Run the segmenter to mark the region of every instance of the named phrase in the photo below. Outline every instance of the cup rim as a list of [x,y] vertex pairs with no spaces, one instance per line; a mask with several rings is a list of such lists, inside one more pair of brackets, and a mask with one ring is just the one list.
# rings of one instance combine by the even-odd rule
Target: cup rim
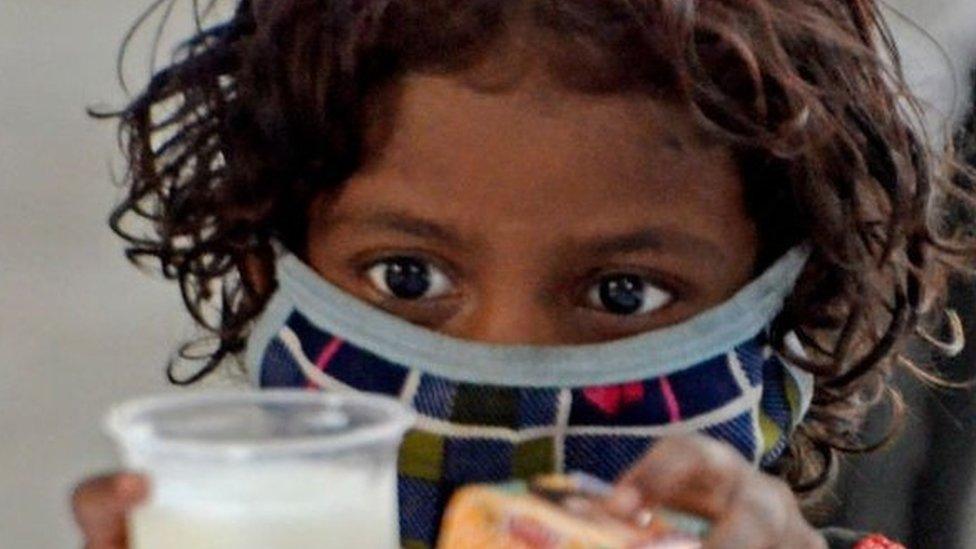
[[[222,462],[300,459],[305,456],[335,454],[382,441],[399,441],[416,420],[416,414],[392,397],[369,394],[288,390],[235,391],[220,390],[190,393],[153,395],[131,399],[111,408],[103,421],[103,429],[128,456],[162,454],[171,457]],[[319,403],[330,406],[363,405],[380,411],[385,417],[383,421],[341,433],[310,435],[283,440],[245,441],[218,441],[170,439],[159,435],[139,422],[138,418],[147,414],[189,404],[207,404],[260,404]]]

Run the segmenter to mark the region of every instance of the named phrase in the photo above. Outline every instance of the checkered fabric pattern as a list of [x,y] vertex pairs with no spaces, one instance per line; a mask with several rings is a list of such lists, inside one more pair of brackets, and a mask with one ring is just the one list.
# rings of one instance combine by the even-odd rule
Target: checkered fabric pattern
[[799,400],[779,361],[761,339],[750,341],[731,352],[669,376],[608,387],[574,388],[529,388],[477,385],[454,381],[395,364],[316,327],[296,311],[265,350],[260,373],[261,387],[370,392],[396,397],[418,412],[418,423],[406,436],[399,455],[400,530],[403,546],[411,549],[435,547],[442,512],[454,490],[465,484],[528,478],[542,473],[583,471],[611,482],[647,451],[654,440],[669,434],[696,431],[726,441],[759,466],[772,463],[785,447]]

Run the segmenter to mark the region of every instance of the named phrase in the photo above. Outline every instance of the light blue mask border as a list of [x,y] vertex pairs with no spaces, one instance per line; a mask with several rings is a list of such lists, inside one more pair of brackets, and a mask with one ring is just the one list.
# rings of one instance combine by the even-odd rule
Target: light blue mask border
[[487,344],[457,339],[415,325],[363,302],[325,280],[294,255],[286,253],[279,258],[277,266],[279,289],[253,331],[247,350],[246,361],[256,384],[260,377],[260,367],[267,346],[278,334],[292,312],[298,311],[319,327],[349,342],[394,362],[430,374],[461,382],[516,387],[573,387],[623,383],[634,380],[668,375],[723,354],[760,333],[775,318],[806,264],[809,252],[806,246],[800,246],[789,251],[761,275],[738,292],[729,300],[682,323],[628,338],[604,343],[564,346],[522,346]]

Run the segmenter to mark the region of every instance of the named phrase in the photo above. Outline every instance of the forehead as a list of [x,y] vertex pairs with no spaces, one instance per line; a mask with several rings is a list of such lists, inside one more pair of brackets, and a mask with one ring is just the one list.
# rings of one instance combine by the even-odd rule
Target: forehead
[[418,215],[468,225],[490,225],[498,228],[544,224],[549,228],[601,230],[641,222],[695,224],[708,207],[716,219],[743,214],[741,185],[731,154],[726,148],[705,143],[687,111],[642,95],[590,95],[571,92],[543,83],[527,83],[493,94],[451,77],[414,75],[402,80],[381,142],[363,169],[349,181],[338,200],[340,206],[352,208],[396,207]]

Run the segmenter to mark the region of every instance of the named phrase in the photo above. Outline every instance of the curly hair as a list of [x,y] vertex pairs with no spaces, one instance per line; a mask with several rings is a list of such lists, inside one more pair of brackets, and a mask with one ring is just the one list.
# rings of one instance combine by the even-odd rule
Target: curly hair
[[[899,72],[897,55],[873,0],[283,0],[242,0],[230,20],[201,31],[182,46],[171,65],[155,74],[146,89],[118,114],[127,161],[126,198],[113,212],[110,225],[127,243],[128,258],[143,265],[156,261],[164,277],[178,281],[187,308],[215,345],[199,351],[193,341],[181,353],[203,365],[187,378],[177,377],[174,361],[168,371],[172,383],[193,384],[242,351],[251,326],[274,291],[273,271],[275,240],[300,255],[304,249],[306,206],[314,196],[339,187],[365,160],[364,129],[381,114],[385,93],[406,73],[459,74],[486,60],[516,36],[533,36],[532,50],[561,86],[588,94],[638,92],[688,108],[704,133],[733,150],[744,181],[749,211],[759,229],[766,264],[795,244],[808,241],[813,256],[773,329],[776,349],[818,377],[814,405],[776,471],[801,494],[828,482],[838,452],[864,451],[877,445],[858,435],[866,412],[888,402],[892,427],[902,413],[899,396],[888,381],[895,366],[915,367],[906,354],[909,341],[918,334],[931,341],[944,332],[942,298],[947,277],[971,267],[974,239],[961,220],[971,219],[971,185],[963,184],[949,153],[931,151]],[[803,357],[791,352],[784,339],[795,333],[804,347]]]

